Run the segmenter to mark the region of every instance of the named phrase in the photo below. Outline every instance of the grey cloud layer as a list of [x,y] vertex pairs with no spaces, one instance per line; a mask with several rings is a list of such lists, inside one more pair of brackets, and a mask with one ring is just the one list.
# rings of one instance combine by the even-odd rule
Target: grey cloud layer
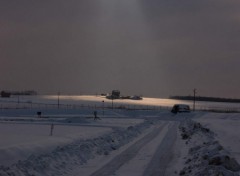
[[238,89],[240,84],[237,80],[240,53],[238,48],[240,40],[239,36],[240,26],[239,2],[230,0],[226,1],[221,0],[205,1],[182,1],[176,0],[172,1],[160,0],[124,0],[120,1],[114,0],[86,1],[58,1],[2,1],[0,8],[0,38],[0,56],[1,60],[0,73],[5,76],[0,78],[1,89],[27,89],[32,88],[44,93],[51,93],[59,91],[70,93],[86,93],[105,92],[116,88],[122,90],[126,95],[135,93],[150,96],[166,97],[171,94],[190,94],[193,88],[198,88],[203,95],[232,97],[239,96]]

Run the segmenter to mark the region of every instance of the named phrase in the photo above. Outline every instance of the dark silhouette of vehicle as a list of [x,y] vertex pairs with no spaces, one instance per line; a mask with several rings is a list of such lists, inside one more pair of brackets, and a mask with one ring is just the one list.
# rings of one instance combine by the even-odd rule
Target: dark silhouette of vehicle
[[190,112],[190,106],[185,104],[175,104],[172,109],[171,112],[174,113],[189,112]]

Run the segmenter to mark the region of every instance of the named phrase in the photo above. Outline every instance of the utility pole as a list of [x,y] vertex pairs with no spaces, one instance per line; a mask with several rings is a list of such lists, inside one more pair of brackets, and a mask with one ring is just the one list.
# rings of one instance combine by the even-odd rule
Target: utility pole
[[58,92],[58,110],[59,108],[60,104],[59,95],[60,97],[60,92]]
[[112,110],[113,108],[113,94],[112,96]]
[[193,94],[194,92],[194,96],[193,99],[194,97],[193,102],[193,111],[195,111],[195,106],[196,94],[197,93],[195,88],[194,87]]
[[104,118],[104,101],[103,99],[102,104],[103,116]]

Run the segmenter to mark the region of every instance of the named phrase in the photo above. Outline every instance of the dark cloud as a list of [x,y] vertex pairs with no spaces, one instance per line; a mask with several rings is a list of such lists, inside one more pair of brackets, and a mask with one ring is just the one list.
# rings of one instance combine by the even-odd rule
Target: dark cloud
[[240,97],[238,90],[240,85],[237,79],[240,72],[238,68],[240,52],[238,48],[240,40],[239,36],[240,26],[239,2],[231,0],[193,1],[142,0],[102,1],[75,0],[65,1],[61,0],[55,1],[2,1],[0,5],[0,56],[1,60],[0,71],[0,89],[35,89],[43,93],[54,93],[58,91],[70,94],[108,92],[114,89],[120,89],[125,94],[141,94],[148,96],[166,97],[177,94],[191,94],[193,88],[197,88],[200,95],[231,97]]

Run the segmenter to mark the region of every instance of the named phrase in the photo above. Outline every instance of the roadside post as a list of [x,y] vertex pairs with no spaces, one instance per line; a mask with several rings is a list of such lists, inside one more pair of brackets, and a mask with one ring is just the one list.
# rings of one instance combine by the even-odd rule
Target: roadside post
[[52,123],[50,127],[50,136],[54,135],[53,134],[54,124]]
[[102,104],[103,116],[104,118],[104,101],[103,99]]
[[195,106],[196,94],[197,93],[195,88],[194,87],[193,94],[194,92],[193,103],[193,111],[195,111]]

